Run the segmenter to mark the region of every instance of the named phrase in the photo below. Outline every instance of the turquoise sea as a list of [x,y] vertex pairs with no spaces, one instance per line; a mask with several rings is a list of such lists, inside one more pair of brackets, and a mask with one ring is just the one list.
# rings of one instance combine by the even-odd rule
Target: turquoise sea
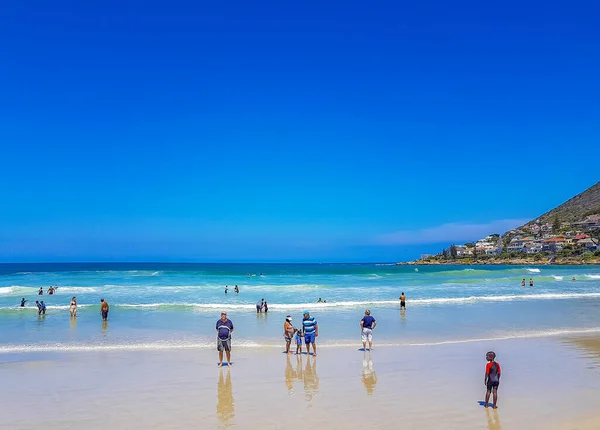
[[[34,351],[81,351],[103,349],[146,350],[173,348],[214,348],[215,324],[221,310],[226,310],[235,327],[234,344],[238,347],[282,347],[282,324],[288,313],[299,326],[302,312],[309,309],[320,325],[319,343],[323,346],[360,344],[359,321],[368,307],[379,323],[375,333],[375,345],[421,345],[580,333],[600,332],[600,266],[472,266],[397,266],[393,264],[107,264],[5,264],[0,267],[0,353],[16,353]],[[99,314],[99,298],[107,299],[111,307],[108,324],[103,324]],[[72,296],[77,296],[79,307],[77,320],[69,318],[68,306]],[[264,297],[270,306],[268,314],[256,315],[255,303]],[[48,306],[46,316],[38,317],[34,303],[42,298]],[[407,295],[407,311],[400,312],[398,298],[402,291]],[[535,287],[521,287],[522,278],[535,280]],[[45,292],[50,285],[58,285],[57,293],[50,296]],[[29,301],[25,308],[18,307],[22,296]],[[44,288],[44,297],[36,295],[40,286]],[[241,290],[237,296],[232,289],[236,284]],[[224,294],[225,284],[229,286],[229,294]],[[328,303],[316,303],[320,297]]]

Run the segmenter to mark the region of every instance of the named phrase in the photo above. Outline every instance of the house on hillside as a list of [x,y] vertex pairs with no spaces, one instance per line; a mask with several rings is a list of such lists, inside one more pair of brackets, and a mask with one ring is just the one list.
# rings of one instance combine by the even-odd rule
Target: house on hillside
[[543,240],[543,244],[542,247],[543,251],[557,252],[563,248],[565,244],[565,239],[561,237],[555,237]]
[[579,233],[581,234],[577,234],[573,239],[576,241],[578,241],[580,240],[589,238],[590,236],[584,233]]
[[522,251],[528,254],[533,254],[544,251],[543,250],[543,249],[541,241],[531,241],[524,244]]
[[532,226],[531,224],[530,230],[532,233],[532,234],[536,235],[540,233],[541,227],[537,224],[533,224]]
[[548,223],[546,223],[541,226],[541,231],[545,233],[550,232],[552,232],[553,228],[552,229],[552,224]]
[[591,229],[595,229],[600,228],[600,215],[596,214],[598,215],[592,215],[588,216],[582,221],[574,223],[572,223],[573,228]]
[[473,255],[472,250],[472,248],[468,248],[464,245],[456,245],[455,248],[457,253],[457,257],[460,258],[464,258],[469,257]]
[[589,238],[582,239],[577,242],[577,246],[581,247],[585,247],[588,251],[594,251],[597,249],[597,245],[592,239],[588,237]]

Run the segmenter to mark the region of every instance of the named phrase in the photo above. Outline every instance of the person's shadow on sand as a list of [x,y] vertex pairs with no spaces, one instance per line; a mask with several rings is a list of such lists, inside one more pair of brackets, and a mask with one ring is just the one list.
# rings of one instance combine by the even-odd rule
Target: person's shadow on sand
[[375,387],[377,383],[377,377],[376,373],[373,368],[373,364],[372,355],[370,350],[367,357],[367,352],[365,351],[363,359],[363,366],[361,380],[367,392],[367,395],[372,395],[374,391]]
[[486,412],[487,422],[488,426],[488,430],[501,430],[501,425],[499,420],[498,413],[497,409],[492,409],[490,412],[490,408],[485,408]]
[[220,367],[219,378],[217,388],[218,388],[216,412],[219,419],[224,423],[226,423],[233,418],[235,414],[234,409],[234,400],[232,392],[232,386],[229,366],[226,370],[227,374],[224,380],[224,369]]

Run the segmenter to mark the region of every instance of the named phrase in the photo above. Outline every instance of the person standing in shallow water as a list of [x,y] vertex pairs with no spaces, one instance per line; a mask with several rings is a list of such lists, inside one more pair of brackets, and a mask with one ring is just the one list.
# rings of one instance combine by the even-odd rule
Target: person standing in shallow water
[[292,340],[294,335],[295,329],[292,324],[292,317],[288,314],[284,323],[284,331],[283,335],[286,343],[286,354],[291,354],[290,348]]
[[70,314],[71,317],[76,317],[77,315],[77,303],[76,298],[77,297],[73,296],[69,306]]
[[373,350],[372,349],[372,333],[377,324],[375,318],[371,316],[371,312],[368,308],[365,312],[365,315],[360,322],[362,343],[363,343],[363,348],[366,352],[366,345],[368,341],[369,347],[369,351]]
[[532,278],[530,278],[529,282],[529,286],[532,287],[534,286],[534,282]]
[[107,321],[108,314],[109,310],[109,305],[103,298],[99,301],[101,301],[101,313],[102,319],[103,321]]
[[234,330],[233,324],[227,317],[227,312],[221,312],[221,318],[217,321],[216,325],[217,337],[217,349],[219,353],[219,362],[218,366],[222,368],[223,360],[223,353],[225,350],[228,366],[232,365],[230,356],[231,352],[231,336]]
[[313,355],[316,356],[317,354],[316,342],[316,338],[319,334],[318,324],[314,317],[310,317],[309,311],[304,311],[303,316],[303,320],[302,324],[304,336],[304,340],[307,350],[307,352],[310,356],[310,346],[312,343],[313,351]]
[[400,309],[406,309],[406,297],[404,292],[402,292],[400,298],[399,296],[400,304]]

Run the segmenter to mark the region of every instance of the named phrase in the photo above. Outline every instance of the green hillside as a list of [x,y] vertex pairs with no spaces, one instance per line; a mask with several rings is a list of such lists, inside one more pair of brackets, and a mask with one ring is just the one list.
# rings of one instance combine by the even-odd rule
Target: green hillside
[[553,223],[557,217],[560,222],[575,222],[580,221],[589,215],[596,214],[600,214],[600,181],[583,192],[579,194],[557,207],[545,213],[533,221],[539,220],[539,224],[549,223]]

